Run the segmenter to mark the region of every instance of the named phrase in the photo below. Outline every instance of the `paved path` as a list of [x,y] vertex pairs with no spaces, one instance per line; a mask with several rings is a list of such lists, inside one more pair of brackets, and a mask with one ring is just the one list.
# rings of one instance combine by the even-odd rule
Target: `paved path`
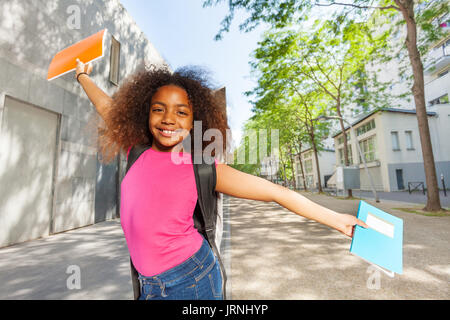
[[[405,226],[404,239],[404,274],[391,279],[381,274],[380,288],[376,290],[367,288],[369,275],[367,263],[349,253],[350,239],[336,231],[293,214],[275,203],[267,203],[226,197],[225,208],[223,254],[229,277],[228,291],[232,299],[449,299],[450,261],[450,217],[428,217],[391,210],[399,203],[383,202],[378,206],[404,219]],[[128,252],[119,220],[115,220],[0,249],[0,299],[74,299],[103,300],[112,299],[125,300],[132,299]],[[335,199],[324,195],[306,194],[315,201],[340,212],[356,214],[358,201]],[[69,266],[78,266],[80,273],[81,289],[69,289],[74,273],[67,273]]]
[[[376,286],[376,281],[367,283],[372,273],[368,273],[369,264],[349,252],[351,240],[337,231],[294,214],[275,203],[267,203],[233,198],[230,200],[232,288],[233,299],[400,299],[449,299],[450,261],[450,252],[447,247],[450,242],[450,217],[428,217],[391,210],[399,203],[386,202],[376,205],[404,219],[404,275],[397,275],[392,279],[381,273],[379,290],[369,289]],[[356,214],[358,201],[346,200],[337,200],[325,195],[306,194],[314,201],[339,212]]]
[[[0,300],[12,299],[69,300],[83,299],[94,300],[106,300],[110,299],[125,300],[133,298],[130,273],[128,251],[119,220],[114,220],[87,227],[0,249]],[[73,270],[69,269],[70,266],[78,266],[79,270],[81,288],[71,290],[67,287],[77,283],[72,281],[75,274]]]
[[[33,300],[76,300],[80,299],[95,300],[133,300],[131,281],[128,249],[119,220],[113,220],[23,243],[0,249],[0,300],[18,299]],[[229,249],[230,235],[228,212],[224,207],[224,230],[221,248],[227,273],[231,274],[229,257],[231,253]],[[72,289],[76,283],[75,276],[78,269],[81,288]],[[231,291],[231,280],[228,285]]]

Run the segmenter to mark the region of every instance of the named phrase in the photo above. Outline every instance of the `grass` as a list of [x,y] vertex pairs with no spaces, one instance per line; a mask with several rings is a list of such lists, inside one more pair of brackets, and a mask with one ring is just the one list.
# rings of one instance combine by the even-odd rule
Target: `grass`
[[445,209],[435,212],[430,212],[422,210],[423,207],[418,207],[416,208],[392,208],[395,210],[399,210],[404,212],[417,214],[425,216],[432,216],[445,217],[449,217],[450,215],[450,211]]

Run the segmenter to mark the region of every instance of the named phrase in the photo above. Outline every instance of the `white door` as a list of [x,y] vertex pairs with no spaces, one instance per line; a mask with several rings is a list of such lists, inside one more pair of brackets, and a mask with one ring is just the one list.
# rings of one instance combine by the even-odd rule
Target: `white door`
[[57,131],[59,118],[57,114],[6,97],[0,129],[0,247],[35,239],[49,234],[51,221],[52,207],[52,192],[57,140]]

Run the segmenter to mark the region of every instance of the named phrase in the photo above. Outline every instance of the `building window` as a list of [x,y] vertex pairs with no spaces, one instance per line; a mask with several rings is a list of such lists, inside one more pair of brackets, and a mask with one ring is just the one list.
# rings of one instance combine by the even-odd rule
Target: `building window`
[[311,159],[304,161],[304,169],[306,174],[311,173],[313,169],[312,166],[312,159]]
[[429,106],[432,106],[438,104],[447,104],[449,103],[449,99],[448,94],[446,94],[442,96],[429,102]]
[[375,122],[376,121],[372,120],[361,126],[356,129],[357,135],[358,136],[359,136],[374,129],[375,129]]
[[399,143],[399,139],[398,132],[396,131],[392,131],[391,133],[392,149],[395,151],[399,151],[400,149]]
[[[360,147],[366,162],[370,162],[376,160],[376,148],[375,139],[375,135],[367,139],[363,140],[359,142]],[[360,156],[360,160],[362,164],[362,160]]]
[[405,131],[406,139],[406,143],[408,151],[409,150],[414,150],[414,146],[413,142],[412,131]]
[[112,39],[111,49],[110,64],[110,74],[109,78],[111,82],[117,86],[119,85],[119,81],[120,61],[120,42],[118,42],[113,36]]
[[446,70],[442,72],[438,73],[438,78],[442,77],[447,74],[449,73],[449,69]]
[[[345,159],[344,148],[341,148],[337,151],[339,151],[339,155],[340,163],[341,165],[345,165]],[[348,145],[347,151],[348,149],[349,164],[352,165],[353,165],[352,150],[352,146],[350,145]]]
[[[344,137],[342,134],[338,139],[338,145],[344,144]],[[347,134],[346,133],[347,141],[349,141],[349,135]]]

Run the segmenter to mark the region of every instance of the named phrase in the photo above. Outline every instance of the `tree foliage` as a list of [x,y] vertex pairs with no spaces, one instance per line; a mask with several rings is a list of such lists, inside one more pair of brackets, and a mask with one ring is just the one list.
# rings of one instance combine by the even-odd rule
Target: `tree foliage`
[[[336,26],[341,25],[350,25],[354,23],[355,17],[360,17],[364,22],[374,15],[381,15],[386,18],[395,20],[394,25],[403,26],[406,31],[404,46],[408,54],[412,75],[412,92],[416,109],[427,186],[428,190],[427,197],[427,203],[424,209],[428,211],[436,211],[441,210],[435,165],[428,122],[424,92],[423,55],[430,50],[433,45],[444,36],[444,31],[438,27],[439,20],[449,12],[449,1],[425,0],[354,0],[350,2],[341,2],[333,0],[306,0],[302,1],[290,0],[228,0],[229,12],[223,21],[221,29],[215,38],[220,40],[224,32],[228,32],[236,10],[245,9],[250,15],[244,23],[240,25],[240,29],[247,32],[252,30],[261,23],[268,23],[275,29],[284,29],[292,23],[299,24],[307,19],[313,7],[332,7],[336,8],[333,20],[337,22]],[[226,0],[205,0],[204,6],[212,6]],[[322,91],[330,93],[329,88],[323,86]],[[355,74],[364,74],[364,70],[360,69]],[[344,147],[346,162],[348,163],[346,147]],[[381,55],[387,60],[392,59],[385,55]],[[326,77],[327,69],[322,74]],[[338,116],[341,116],[337,110]]]

